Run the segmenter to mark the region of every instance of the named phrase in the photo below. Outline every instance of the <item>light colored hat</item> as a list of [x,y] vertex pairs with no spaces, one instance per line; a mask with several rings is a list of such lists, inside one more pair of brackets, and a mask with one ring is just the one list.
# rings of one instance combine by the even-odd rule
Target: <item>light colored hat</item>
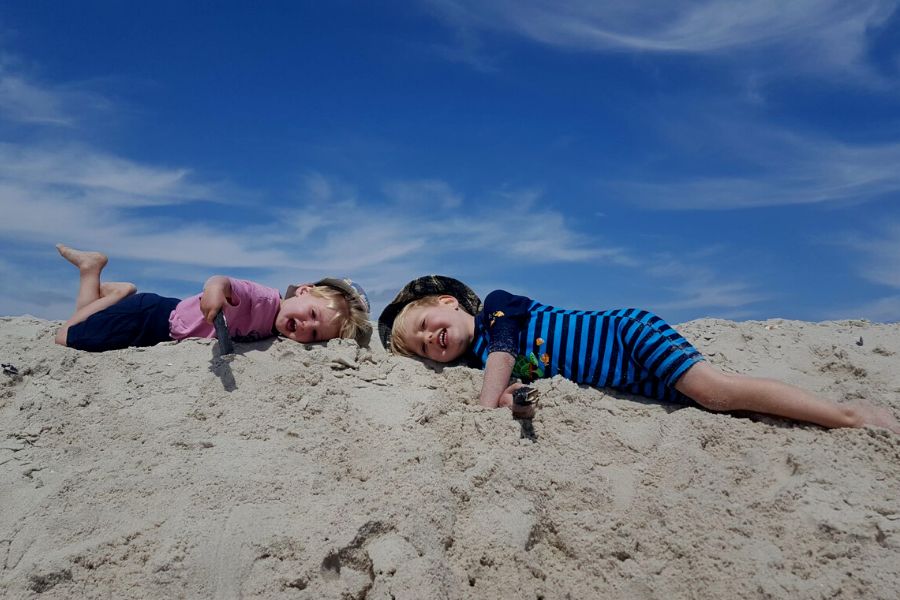
[[[321,286],[327,286],[340,291],[348,303],[351,307],[355,306],[362,309],[368,315],[370,312],[370,303],[367,295],[363,288],[357,283],[348,278],[327,277],[317,281],[312,285]],[[372,332],[370,325],[362,328],[356,340],[362,344],[367,344]],[[294,296],[298,288],[305,284],[296,284],[287,287],[285,298],[290,298]]]

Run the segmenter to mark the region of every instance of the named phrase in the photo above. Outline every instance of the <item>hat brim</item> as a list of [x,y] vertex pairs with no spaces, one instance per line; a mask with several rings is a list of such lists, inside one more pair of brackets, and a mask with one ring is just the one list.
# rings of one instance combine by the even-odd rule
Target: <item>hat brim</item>
[[390,351],[390,340],[395,319],[405,306],[424,297],[436,295],[449,295],[456,298],[463,310],[474,316],[482,310],[482,302],[478,295],[468,286],[460,281],[451,277],[436,275],[428,275],[412,280],[403,287],[392,302],[383,310],[378,319],[378,326],[379,336],[385,349]]
[[289,298],[294,296],[298,288],[304,285],[325,286],[331,287],[340,291],[349,300],[357,302],[364,308],[366,313],[370,313],[370,308],[366,299],[361,296],[352,286],[342,279],[336,278],[325,278],[312,283],[297,284],[288,286],[286,290],[285,299]]

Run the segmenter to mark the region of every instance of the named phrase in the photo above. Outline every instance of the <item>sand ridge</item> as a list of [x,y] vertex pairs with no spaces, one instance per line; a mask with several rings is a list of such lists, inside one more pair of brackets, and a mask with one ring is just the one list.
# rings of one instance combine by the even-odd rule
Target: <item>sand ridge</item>
[[[482,373],[462,367],[437,368],[341,340],[310,346],[279,339],[237,346],[236,357],[218,358],[214,340],[197,340],[98,354],[78,352],[51,344],[58,323],[18,316],[0,319],[0,358],[20,372],[0,375],[0,596],[12,598],[177,597],[266,598],[782,598],[894,598],[900,579],[900,437],[881,430],[827,430],[765,417],[744,418],[655,403],[581,387],[559,378],[538,382],[542,397],[532,442],[505,410],[488,411],[475,406]],[[781,378],[837,400],[865,399],[900,410],[900,326],[854,321],[817,323],[777,320],[738,323],[705,319],[678,327],[714,363],[726,370]]]

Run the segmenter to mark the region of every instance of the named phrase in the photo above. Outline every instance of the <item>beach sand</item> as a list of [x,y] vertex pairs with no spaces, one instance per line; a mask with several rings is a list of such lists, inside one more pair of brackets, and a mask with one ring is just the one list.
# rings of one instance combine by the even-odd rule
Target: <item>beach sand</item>
[[[58,323],[18,316],[0,319],[0,358],[20,372],[0,375],[0,598],[366,598],[370,600],[452,598],[896,598],[900,585],[900,437],[879,429],[827,430],[772,418],[718,414],[584,388],[558,378],[537,383],[542,399],[531,441],[507,412],[476,407],[482,372],[461,367],[437,368],[341,340],[307,346],[283,340],[237,345],[237,356],[221,360],[212,339],[96,354],[77,352],[51,343]],[[864,398],[900,413],[900,326],[856,321],[825,322],[697,320],[679,328],[714,363],[727,371],[777,377],[839,401]]]

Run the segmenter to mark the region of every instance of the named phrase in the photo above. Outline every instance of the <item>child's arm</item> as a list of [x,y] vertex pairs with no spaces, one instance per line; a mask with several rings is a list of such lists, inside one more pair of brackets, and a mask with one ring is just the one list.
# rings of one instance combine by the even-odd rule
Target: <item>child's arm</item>
[[233,304],[231,284],[228,277],[216,275],[209,278],[204,286],[203,293],[200,300],[200,309],[206,321],[212,323],[215,317],[226,303]]
[[506,352],[498,351],[489,353],[486,364],[482,388],[479,401],[480,405],[489,408],[509,407],[517,418],[531,418],[534,413],[535,407],[531,405],[523,407],[514,404],[512,394],[517,389],[524,385],[517,382],[510,385],[509,382],[515,362],[515,356]]

